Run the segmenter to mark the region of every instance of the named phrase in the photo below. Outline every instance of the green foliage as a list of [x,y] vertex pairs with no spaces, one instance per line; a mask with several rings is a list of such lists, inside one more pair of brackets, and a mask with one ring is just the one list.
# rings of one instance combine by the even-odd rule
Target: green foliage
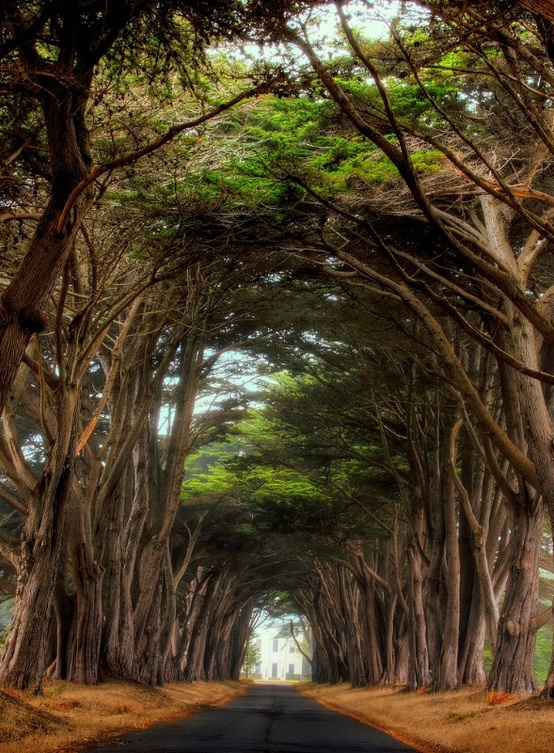
[[[366,373],[350,372],[344,368],[344,358],[339,358],[336,371],[327,364],[312,361],[313,374],[298,376],[283,372],[274,376],[257,396],[265,404],[236,426],[236,431],[242,446],[214,445],[203,448],[190,457],[182,495],[184,501],[203,498],[238,499],[251,511],[253,525],[257,532],[333,536],[370,534],[374,536],[384,535],[374,520],[364,517],[363,506],[368,505],[388,524],[390,513],[385,502],[398,494],[396,483],[386,464],[392,463],[398,475],[407,472],[407,462],[400,451],[385,458],[369,410],[367,422],[362,419],[367,398]],[[361,506],[355,506],[353,497],[364,501]]]
[[250,677],[261,658],[261,650],[257,647],[255,638],[252,634],[247,643],[242,666],[242,672],[246,677]]
[[13,597],[0,602],[0,650],[3,648],[4,642],[10,626],[11,625],[14,602]]
[[537,631],[534,660],[534,671],[536,679],[539,684],[544,683],[548,674],[549,669],[552,656],[553,642],[553,632],[551,626],[547,625],[542,627]]
[[182,500],[187,501],[202,497],[224,497],[232,495],[237,488],[235,475],[230,473],[226,463],[235,458],[235,452],[227,449],[225,445],[209,445],[189,455],[186,466],[186,476],[182,489]]
[[[252,447],[245,444],[245,451],[231,452],[224,446],[209,446],[198,451],[191,456],[188,463],[188,473],[182,489],[182,499],[185,503],[201,499],[238,500],[247,505],[253,516],[257,531],[271,530],[289,533],[305,530],[311,520],[320,519],[327,513],[332,515],[332,498],[328,491],[317,484],[304,473],[288,468],[276,467],[260,462],[259,458],[252,454]],[[235,530],[244,532],[252,529],[243,522]],[[259,438],[259,422],[253,422],[257,427],[252,431]],[[242,426],[243,431],[248,432],[252,423]]]

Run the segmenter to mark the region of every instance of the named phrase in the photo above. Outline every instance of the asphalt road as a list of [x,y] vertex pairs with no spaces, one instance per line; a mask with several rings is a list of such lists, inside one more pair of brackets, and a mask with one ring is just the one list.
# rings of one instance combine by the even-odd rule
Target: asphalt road
[[155,725],[146,729],[125,734],[86,749],[89,753],[210,753],[404,753],[415,750],[383,733],[348,717],[324,708],[315,701],[305,697],[286,684],[253,684],[245,695],[235,698],[223,706],[207,708],[183,720]]

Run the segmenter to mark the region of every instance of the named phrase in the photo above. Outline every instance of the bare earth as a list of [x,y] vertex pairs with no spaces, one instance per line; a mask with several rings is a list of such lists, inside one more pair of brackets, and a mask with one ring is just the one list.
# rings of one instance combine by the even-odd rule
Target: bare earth
[[[554,733],[554,703],[546,704],[529,697],[489,697],[483,688],[463,689],[440,694],[403,692],[401,688],[352,689],[349,685],[327,685],[303,684],[302,691],[325,705],[378,727],[426,753],[545,753],[553,749]],[[26,693],[0,692],[0,753],[72,753],[97,739],[166,719],[181,718],[206,705],[218,705],[244,691],[245,684],[236,682],[214,683],[168,684],[162,688],[150,688],[132,683],[108,682],[92,688],[57,682],[46,684],[43,697],[34,697]]]

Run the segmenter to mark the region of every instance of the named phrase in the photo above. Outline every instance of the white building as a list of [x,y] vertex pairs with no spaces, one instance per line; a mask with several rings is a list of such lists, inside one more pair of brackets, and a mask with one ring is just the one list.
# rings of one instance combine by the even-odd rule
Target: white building
[[283,637],[288,623],[278,620],[265,622],[255,629],[252,640],[260,653],[260,660],[256,666],[252,676],[257,679],[294,680],[309,679],[310,673],[310,667],[309,663],[300,651],[295,640],[291,636]]

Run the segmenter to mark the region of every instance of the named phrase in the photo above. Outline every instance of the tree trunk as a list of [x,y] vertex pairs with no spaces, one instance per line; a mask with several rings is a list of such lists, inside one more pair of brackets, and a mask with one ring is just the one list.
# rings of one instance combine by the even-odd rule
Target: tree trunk
[[[145,665],[141,653],[149,643],[145,636],[153,601],[159,596],[159,576],[164,560],[168,553],[169,539],[179,504],[182,482],[184,475],[184,463],[190,442],[190,427],[198,379],[197,361],[200,352],[196,333],[190,333],[183,339],[180,360],[178,393],[176,401],[176,411],[173,430],[169,439],[168,455],[162,477],[161,489],[157,490],[157,500],[151,499],[151,513],[152,519],[148,540],[141,553],[138,576],[139,588],[133,614],[135,633],[135,662]],[[164,585],[169,588],[175,588],[172,581]]]
[[66,511],[71,486],[72,466],[67,462],[53,483],[53,488],[43,501],[42,516],[35,528],[35,515],[29,518],[23,535],[21,573],[19,579],[13,620],[0,662],[0,681],[7,686],[23,689],[31,684],[40,689],[47,662],[49,629],[53,613],[53,604],[59,569],[60,557],[63,548]]
[[424,602],[423,573],[419,554],[412,545],[409,551],[409,557],[410,561],[407,600],[410,610],[408,616],[408,639],[409,645],[408,664],[407,689],[413,691],[423,688],[430,687],[432,680],[429,658]]
[[173,614],[168,606],[171,602],[173,587],[168,552],[161,562],[161,571],[157,580],[157,586],[147,615],[139,639],[135,639],[135,654],[132,671],[134,679],[149,685],[161,685],[164,679],[164,658],[173,625]]
[[476,575],[475,577],[472,598],[468,614],[469,616],[465,628],[464,639],[462,644],[458,662],[458,672],[459,682],[466,685],[485,684],[487,678],[483,664],[483,654],[486,630],[485,613],[482,592]]
[[190,650],[192,632],[196,621],[201,610],[208,583],[210,576],[206,568],[201,567],[197,567],[195,574],[191,581],[186,586],[186,595],[182,598],[183,606],[177,615],[179,626],[179,637],[176,649],[175,661],[179,678],[184,677]]
[[73,496],[70,512],[69,534],[71,542],[71,558],[75,588],[74,629],[69,649],[68,680],[82,684],[97,684],[102,628],[102,570],[94,556],[90,516],[90,501],[77,492]]
[[186,653],[186,661],[183,671],[183,679],[192,682],[206,679],[204,668],[205,648],[208,636],[209,625],[213,594],[217,587],[217,576],[213,575],[202,586],[202,591],[192,625],[188,625],[189,634]]
[[[123,515],[125,506],[125,482],[122,478],[106,501],[102,514],[102,526],[98,534],[101,540],[95,542],[99,552],[99,560],[103,569],[102,595],[103,629],[99,662],[101,672],[110,677],[123,679],[131,677],[134,656],[131,588],[134,570],[134,559],[126,555],[124,544],[124,535],[126,522]],[[137,531],[133,531],[133,541],[139,541],[140,525]],[[135,545],[132,551],[137,550]]]
[[444,491],[443,498],[445,521],[445,560],[443,564],[445,584],[447,596],[446,601],[446,608],[441,645],[440,661],[433,684],[435,690],[442,691],[455,688],[458,684],[458,653],[460,610],[460,567],[457,532],[458,522],[453,480],[450,473],[445,473],[443,480]]
[[542,504],[535,493],[531,491],[524,507],[515,517],[512,536],[512,549],[506,594],[498,628],[498,641],[488,682],[488,686],[491,690],[512,693],[525,693],[534,691],[536,687],[533,671],[533,660],[536,635],[534,620],[536,614],[538,590],[538,572],[541,535],[544,516]]
[[22,540],[22,560],[13,621],[0,664],[0,682],[21,689],[32,683],[40,687],[46,667],[50,624],[53,614],[54,595],[58,581],[60,558],[65,542],[65,527],[74,474],[74,451],[77,422],[78,389],[75,384],[59,384],[57,396],[57,435],[37,491],[37,501],[26,523]]
[[26,348],[33,334],[43,331],[46,325],[45,312],[46,303],[67,262],[75,234],[79,226],[81,201],[77,202],[63,226],[59,226],[63,209],[72,191],[88,173],[87,165],[91,156],[85,152],[88,141],[83,131],[86,90],[85,83],[78,95],[72,94],[64,81],[61,85],[53,78],[43,77],[41,81],[42,102],[52,167],[52,193],[26,254],[16,273],[0,299],[0,415],[4,407]]
[[232,648],[230,657],[229,674],[227,679],[239,680],[242,665],[244,660],[253,608],[253,603],[251,599],[247,604],[242,607],[235,618],[231,640],[231,644]]

